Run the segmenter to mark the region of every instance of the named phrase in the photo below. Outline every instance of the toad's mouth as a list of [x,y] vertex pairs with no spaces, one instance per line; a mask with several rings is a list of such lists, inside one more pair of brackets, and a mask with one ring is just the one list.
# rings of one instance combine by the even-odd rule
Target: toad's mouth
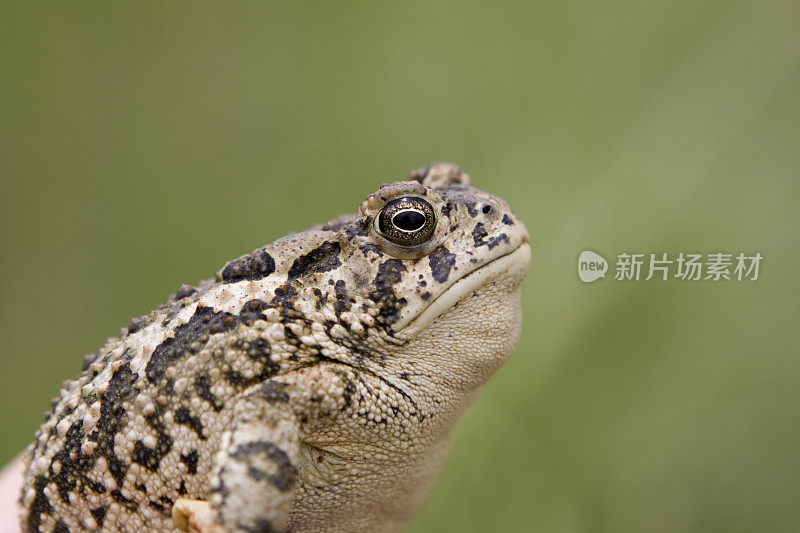
[[460,278],[437,297],[418,315],[399,320],[393,325],[395,339],[404,340],[409,340],[425,329],[437,318],[444,313],[466,295],[492,280],[506,276],[517,277],[521,280],[527,271],[530,263],[530,245],[524,242],[510,253],[498,257]]

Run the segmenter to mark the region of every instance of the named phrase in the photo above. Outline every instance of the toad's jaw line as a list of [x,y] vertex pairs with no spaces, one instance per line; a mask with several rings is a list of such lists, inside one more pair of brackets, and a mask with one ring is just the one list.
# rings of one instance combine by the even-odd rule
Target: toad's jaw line
[[530,264],[530,246],[524,242],[512,252],[494,259],[483,266],[471,272],[457,281],[428,305],[419,315],[411,320],[401,320],[393,325],[396,329],[395,338],[402,340],[409,340],[430,325],[434,320],[467,294],[485,284],[487,280],[496,278],[507,272],[515,270],[521,271],[520,277],[521,279]]

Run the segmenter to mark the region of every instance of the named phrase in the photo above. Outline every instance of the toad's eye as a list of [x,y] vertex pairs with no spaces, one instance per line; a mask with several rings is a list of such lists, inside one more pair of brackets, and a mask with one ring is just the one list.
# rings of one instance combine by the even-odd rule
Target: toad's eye
[[377,219],[377,229],[381,235],[396,245],[407,247],[413,247],[424,243],[432,237],[436,227],[436,217],[433,207],[426,201],[418,197],[403,197],[391,201],[384,206]]

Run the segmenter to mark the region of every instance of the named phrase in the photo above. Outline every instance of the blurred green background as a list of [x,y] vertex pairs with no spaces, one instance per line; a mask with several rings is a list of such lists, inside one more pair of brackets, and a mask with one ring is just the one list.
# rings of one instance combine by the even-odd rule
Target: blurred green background
[[[259,3],[155,2],[8,3],[0,7],[0,429],[0,461],[9,460],[29,442],[61,380],[77,373],[83,355],[94,351],[132,317],[147,312],[178,287],[210,276],[224,262],[287,233],[353,210],[376,187],[434,159],[458,162],[471,174],[474,184],[509,200],[533,234],[534,264],[523,289],[525,325],[519,351],[493,379],[457,429],[448,466],[410,531],[673,532],[799,531],[800,527],[800,353],[798,339],[798,193],[800,189],[800,5],[795,1],[643,1]],[[576,256],[589,247],[613,259],[618,252],[761,252],[764,258],[758,282],[604,281],[583,285],[576,276]]]

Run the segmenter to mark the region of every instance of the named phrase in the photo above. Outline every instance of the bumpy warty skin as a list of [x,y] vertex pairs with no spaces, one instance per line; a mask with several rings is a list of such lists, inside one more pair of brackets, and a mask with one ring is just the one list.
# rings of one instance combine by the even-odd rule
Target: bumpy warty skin
[[503,200],[471,187],[468,176],[455,165],[438,164],[413,171],[407,180],[384,185],[362,203],[358,212],[286,237],[226,264],[215,277],[194,287],[184,285],[153,313],[136,319],[85,361],[83,371],[75,380],[65,382],[27,454],[28,463],[21,495],[21,524],[24,531],[169,531],[190,528],[201,531],[397,531],[420,506],[444,461],[453,424],[487,379],[511,354],[519,337],[521,322],[519,286],[529,266],[528,233]]

